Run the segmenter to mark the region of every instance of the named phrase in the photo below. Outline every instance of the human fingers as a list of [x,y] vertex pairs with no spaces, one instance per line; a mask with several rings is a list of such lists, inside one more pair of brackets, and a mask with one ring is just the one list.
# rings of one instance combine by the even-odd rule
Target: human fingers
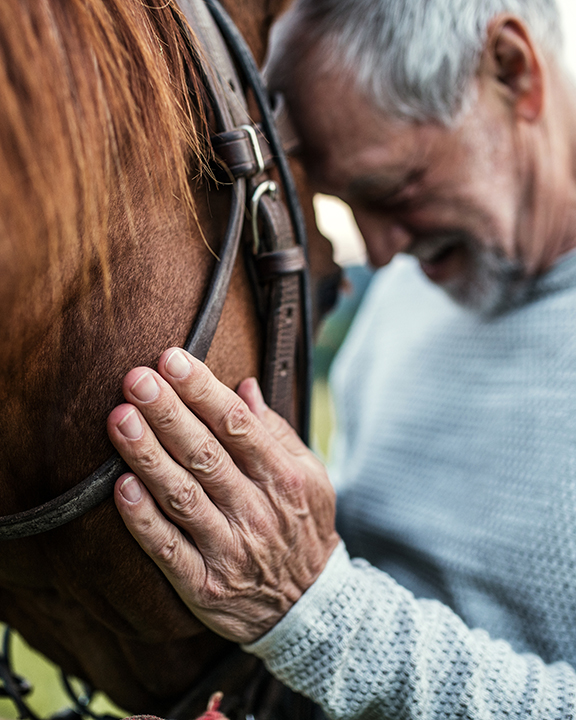
[[202,551],[211,554],[218,554],[220,538],[226,538],[230,531],[229,523],[218,507],[205,492],[203,487],[196,477],[172,457],[161,444],[139,410],[132,405],[125,404],[113,409],[108,419],[108,432],[111,440],[119,452],[134,472],[145,484],[168,517],[189,533]]
[[[124,474],[115,482],[114,497],[117,508],[128,529],[143,550],[151,557],[189,609],[207,626],[231,640],[241,641],[245,639],[246,623],[238,622],[234,602],[224,604],[232,606],[223,613],[217,610],[222,601],[218,596],[218,589],[226,596],[226,583],[215,583],[210,564],[195,545],[191,543],[184,533],[164,516],[144,484],[134,474]],[[250,627],[248,639],[256,635],[259,631]]]
[[[243,477],[223,447],[209,430],[186,406],[167,382],[157,373],[149,368],[139,367],[129,372],[124,380],[123,389],[126,399],[139,409],[161,444],[174,459],[200,482],[203,489],[220,509],[235,512],[255,490],[249,481]],[[165,485],[166,475],[158,479],[149,472],[144,479],[155,496],[163,504],[166,492],[175,493],[172,484]],[[142,463],[139,453],[143,450],[133,443],[126,450],[131,453],[132,463]],[[141,470],[130,464],[137,473]]]
[[292,455],[305,455],[310,451],[288,422],[269,407],[264,400],[258,382],[255,378],[247,378],[241,382],[237,389],[238,396],[242,398],[250,409],[262,423],[271,435]]
[[143,482],[135,474],[128,473],[123,475],[115,482],[114,499],[118,510],[127,528],[145,552],[153,558],[172,585],[180,587],[184,585],[192,589],[204,586],[206,575],[206,567],[201,553],[184,535],[178,527],[168,520],[160,510]]
[[180,348],[174,348],[165,352],[160,359],[158,369],[161,375],[168,381],[185,403],[202,421],[206,423],[234,460],[247,475],[256,482],[265,482],[290,472],[291,464],[290,458],[283,447],[267,430],[238,395],[216,379],[207,366],[197,360]]
[[302,441],[291,426],[281,417],[266,405],[258,384],[255,378],[248,378],[240,383],[237,390],[238,395],[243,398],[250,409],[262,422],[267,429],[285,448],[294,457],[294,465],[298,465],[304,468],[308,477],[313,477],[314,481],[304,482],[303,491],[311,512],[317,520],[317,530],[322,537],[328,537],[333,530],[330,519],[334,511],[335,499],[335,494],[325,469],[317,458]]
[[[208,627],[229,639],[238,642],[250,642],[261,636],[285,614],[303,592],[295,587],[291,573],[286,571],[285,563],[277,561],[275,551],[270,552],[278,538],[271,537],[272,542],[259,542],[253,538],[251,546],[235,537],[223,540],[221,551],[217,559],[204,556],[201,551],[188,541],[184,534],[161,513],[145,486],[135,475],[125,474],[116,482],[114,494],[116,505],[128,529],[142,548],[159,567],[189,609]],[[239,526],[235,532],[242,532]]]
[[[249,405],[236,394],[217,380],[205,365],[177,347],[162,354],[158,367],[187,405],[213,429],[214,433],[246,475],[264,491],[268,498],[268,511],[257,511],[259,515],[274,515],[280,522],[285,523],[285,516],[294,513],[311,512],[323,522],[331,516],[333,508],[333,491],[324,468],[313,453],[304,445],[286,421],[265,405],[255,379],[241,383],[240,391],[246,395]],[[202,483],[209,493],[212,485],[218,490],[225,488],[225,495],[245,498],[254,511],[259,501],[248,491],[239,494],[241,472],[238,476],[221,477],[214,471],[214,478],[202,477]],[[174,431],[179,419],[178,414],[174,412]],[[266,421],[266,427],[259,421],[258,415]],[[129,374],[126,385],[132,382]]]
[[[243,642],[257,638],[282,617],[319,574],[337,540],[334,525],[334,499],[324,470],[310,453],[304,460],[288,453],[236,394],[221,385],[201,363],[187,359],[189,370],[173,388],[159,376],[145,368],[138,368],[127,375],[124,391],[132,403],[115,409],[109,418],[109,432],[114,444],[152,493],[160,508],[152,504],[146,494],[140,511],[120,506],[133,533],[163,570],[188,606],[202,621],[225,636]],[[210,425],[220,440],[209,454],[223,458],[204,470],[200,483],[178,455],[196,462],[197,447],[204,448],[203,438],[215,436],[193,413]],[[252,453],[269,472],[246,477],[231,461],[225,446],[250,465]],[[197,556],[183,555],[180,546],[189,535],[204,563],[205,577],[202,583]],[[177,535],[163,523],[172,518],[182,530]],[[157,387],[143,399],[142,390],[153,380]],[[218,504],[215,497],[232,497],[231,505]],[[173,571],[166,571],[165,565],[175,556]],[[175,394],[174,389],[184,398],[188,409]],[[157,515],[161,510],[166,514],[163,520]]]

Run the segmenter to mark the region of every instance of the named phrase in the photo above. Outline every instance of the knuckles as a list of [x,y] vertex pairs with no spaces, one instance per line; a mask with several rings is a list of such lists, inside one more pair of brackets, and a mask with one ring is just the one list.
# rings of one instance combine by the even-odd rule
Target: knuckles
[[189,515],[193,509],[197,506],[201,491],[198,485],[194,479],[188,477],[183,479],[174,487],[170,488],[165,497],[165,501],[167,508],[175,514],[181,516]]
[[281,488],[282,494],[291,497],[303,495],[307,484],[305,474],[297,467],[290,465],[285,468],[282,477]]
[[[274,512],[254,512],[250,518],[250,522],[249,526],[243,528],[246,536],[260,539],[263,538],[268,539],[274,536],[277,526],[277,514]],[[245,551],[246,558],[250,557],[254,555],[254,547],[249,551]]]
[[177,565],[177,559],[178,551],[177,553],[178,544],[176,539],[172,538],[164,543],[158,546],[156,553],[157,558],[161,563],[172,567]]
[[207,436],[202,441],[194,450],[190,455],[187,462],[187,466],[190,471],[201,473],[204,475],[211,475],[215,474],[224,467],[224,457],[223,450],[218,441],[212,436]]
[[207,607],[212,607],[220,605],[222,601],[228,599],[228,594],[223,583],[211,577],[208,577],[202,588],[202,598]]
[[148,550],[157,563],[173,569],[178,569],[180,556],[181,544],[181,540],[175,527],[170,526],[164,528],[160,534],[150,544]]
[[250,436],[253,427],[254,421],[253,415],[245,403],[238,399],[232,403],[225,415],[224,420],[224,429],[227,434],[234,437],[245,437]]
[[181,409],[178,401],[173,397],[166,395],[161,405],[156,412],[153,421],[155,429],[160,431],[169,432],[173,429],[176,428],[181,421]]
[[161,463],[162,454],[160,449],[156,444],[148,443],[144,444],[137,448],[137,462],[138,470],[145,475],[155,473],[158,469]]

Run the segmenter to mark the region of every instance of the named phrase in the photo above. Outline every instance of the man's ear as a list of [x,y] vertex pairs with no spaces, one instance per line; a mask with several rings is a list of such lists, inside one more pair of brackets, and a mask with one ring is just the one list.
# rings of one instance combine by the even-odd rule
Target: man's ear
[[543,82],[543,59],[525,25],[517,17],[504,15],[493,20],[488,29],[488,38],[482,64],[483,71],[490,74],[514,109],[517,116],[529,121],[536,121],[542,112],[544,99]]

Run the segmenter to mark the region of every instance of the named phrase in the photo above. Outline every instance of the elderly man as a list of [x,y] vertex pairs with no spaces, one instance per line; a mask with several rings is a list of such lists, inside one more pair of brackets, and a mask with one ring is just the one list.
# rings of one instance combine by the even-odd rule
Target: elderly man
[[379,567],[350,559],[333,526],[333,498],[323,468],[261,400],[255,381],[244,381],[237,396],[219,385],[204,366],[177,349],[164,353],[157,374],[144,368],[132,370],[124,382],[127,401],[110,415],[110,437],[138,475],[121,478],[116,491],[117,506],[131,531],[164,571],[191,610],[209,626],[260,656],[283,682],[317,700],[331,717],[482,718],[508,717],[573,718],[576,710],[576,259],[576,94],[561,65],[557,11],[552,0],[300,0],[282,26],[271,68],[276,85],[285,92],[301,135],[308,169],[322,191],[341,196],[352,207],[374,265],[386,265],[397,252],[410,253],[416,260],[392,265],[382,273],[349,340],[336,375],[345,416],[340,473],[345,483],[340,511],[344,537],[351,549]]

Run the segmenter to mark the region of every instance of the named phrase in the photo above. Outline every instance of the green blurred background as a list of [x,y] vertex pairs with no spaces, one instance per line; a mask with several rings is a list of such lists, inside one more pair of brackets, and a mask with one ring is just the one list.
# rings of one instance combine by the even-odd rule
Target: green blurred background
[[[15,673],[23,677],[31,684],[33,688],[30,694],[26,696],[25,700],[34,713],[42,718],[51,716],[62,710],[71,706],[71,701],[65,691],[60,679],[60,672],[57,666],[31,648],[17,634],[13,632],[11,644],[11,652],[12,668]],[[90,707],[95,713],[110,714],[121,718],[129,714],[116,706],[101,693],[96,693]],[[17,709],[8,698],[0,698],[0,718],[6,718],[15,719],[19,717]],[[0,630],[4,635],[4,626],[0,623]],[[74,687],[75,691],[79,691],[80,687]]]

